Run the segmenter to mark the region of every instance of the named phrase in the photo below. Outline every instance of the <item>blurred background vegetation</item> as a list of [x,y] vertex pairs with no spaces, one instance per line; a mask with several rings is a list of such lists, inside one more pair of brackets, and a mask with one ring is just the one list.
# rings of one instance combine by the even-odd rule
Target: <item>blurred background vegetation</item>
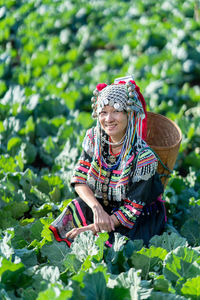
[[200,197],[200,43],[200,2],[196,0],[151,0],[135,1],[105,0],[0,0],[0,181],[0,193],[1,201],[0,224],[2,228],[17,225],[27,219],[34,221],[46,216],[49,222],[59,213],[74,194],[69,185],[69,181],[80,150],[82,140],[86,129],[94,123],[91,117],[90,99],[95,86],[101,82],[111,83],[118,76],[133,75],[143,94],[148,106],[148,110],[166,115],[180,126],[183,136],[182,142],[174,173],[165,192],[169,218],[169,223],[187,237],[191,244],[198,244],[200,240],[199,232],[195,238],[188,231],[188,222],[200,232],[200,218],[194,214],[193,207],[199,213]]
[[[89,292],[99,292],[111,299],[125,299],[122,294],[126,292],[136,300],[136,293],[140,299],[147,299],[152,292],[151,299],[187,299],[199,299],[199,257],[200,235],[200,0],[194,0],[41,0],[0,0],[0,266],[0,299],[94,299]],[[177,123],[181,129],[183,136],[181,145],[174,171],[164,193],[168,219],[166,231],[161,237],[155,237],[148,248],[142,248],[140,241],[128,242],[123,251],[119,236],[114,248],[103,250],[103,240],[97,243],[101,250],[94,256],[89,255],[85,261],[78,260],[80,250],[89,244],[86,237],[74,244],[78,251],[70,253],[65,244],[54,242],[53,236],[49,229],[49,225],[75,195],[69,184],[72,173],[80,151],[86,129],[94,124],[91,114],[90,98],[97,83],[112,83],[115,77],[133,75],[145,98],[149,111],[161,113]],[[118,274],[126,287],[125,291],[120,287],[110,289],[107,285],[108,277]],[[88,237],[91,245],[93,239]],[[133,275],[133,267],[137,269]],[[139,269],[143,270],[141,275]]]

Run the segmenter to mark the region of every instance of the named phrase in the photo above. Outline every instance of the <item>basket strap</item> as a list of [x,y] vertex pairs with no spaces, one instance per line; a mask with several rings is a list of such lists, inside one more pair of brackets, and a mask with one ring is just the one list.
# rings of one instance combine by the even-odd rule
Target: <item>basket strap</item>
[[[149,147],[145,147],[139,150],[136,156],[136,159],[134,164],[136,167],[139,155],[143,150],[150,149],[154,154],[164,168],[171,174],[173,171],[166,166],[162,161],[158,155],[152,148],[148,146]],[[159,174],[160,177],[168,177],[169,179],[170,175],[166,174]]]

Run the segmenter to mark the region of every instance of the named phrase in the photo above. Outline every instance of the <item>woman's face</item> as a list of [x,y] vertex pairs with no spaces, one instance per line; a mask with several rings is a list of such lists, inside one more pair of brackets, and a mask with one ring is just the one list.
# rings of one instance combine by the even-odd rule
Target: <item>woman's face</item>
[[113,142],[116,142],[120,140],[124,135],[126,131],[127,125],[128,123],[127,112],[122,112],[115,109],[114,107],[110,106],[104,106],[104,107],[99,115],[99,120],[102,128],[111,138]]

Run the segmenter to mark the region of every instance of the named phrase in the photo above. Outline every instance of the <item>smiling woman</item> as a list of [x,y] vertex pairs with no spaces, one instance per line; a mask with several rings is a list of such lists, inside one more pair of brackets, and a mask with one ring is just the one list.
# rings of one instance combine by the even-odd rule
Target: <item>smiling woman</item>
[[111,138],[111,142],[119,143],[123,143],[122,142],[125,137],[128,122],[127,113],[125,112],[121,112],[115,109],[114,107],[108,105],[103,108],[103,109],[99,115],[99,121],[103,130],[104,130],[107,135]]
[[114,233],[118,232],[126,236],[131,239],[142,239],[146,245],[153,235],[162,233],[165,223],[165,210],[161,198],[163,191],[163,187],[157,172],[157,159],[145,141],[146,135],[146,107],[144,99],[139,88],[134,81],[129,78],[124,81],[120,81],[110,85],[102,84],[98,84],[96,89],[92,98],[93,117],[98,119],[95,127],[89,129],[86,134],[83,144],[83,150],[74,172],[71,182],[75,189],[78,195],[64,210],[62,214],[51,224],[50,228],[58,241],[66,241],[69,246],[75,237],[84,231],[90,230],[95,234],[102,231],[107,231],[109,234],[109,240],[105,243],[110,247],[114,240]]

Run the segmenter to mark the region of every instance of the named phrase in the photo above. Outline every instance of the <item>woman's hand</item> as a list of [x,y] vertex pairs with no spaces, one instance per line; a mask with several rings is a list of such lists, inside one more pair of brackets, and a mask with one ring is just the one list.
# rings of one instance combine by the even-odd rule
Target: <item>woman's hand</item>
[[[90,224],[90,225],[78,228],[74,228],[71,230],[66,234],[66,238],[73,239],[77,236],[82,232],[84,232],[90,230],[92,231],[94,235],[98,232],[99,232],[103,230],[110,232],[110,231],[115,230],[115,226],[119,226],[119,223],[117,219],[114,215],[109,216],[103,209],[100,205],[99,208],[100,209],[94,208],[94,211],[93,211],[96,217],[97,221],[96,223]],[[108,224],[104,221],[102,220],[107,220]],[[100,212],[100,216],[99,214]]]
[[66,238],[70,239],[74,239],[77,236],[82,232],[84,232],[90,230],[94,233],[92,234],[96,234],[96,233],[95,229],[94,224],[90,224],[90,225],[78,228],[74,228],[71,230],[66,234]]
[[93,216],[94,224],[96,232],[99,232],[103,230],[110,232],[115,229],[115,224],[112,218],[105,212],[103,208],[95,197],[93,192],[87,184],[75,184],[75,189],[81,199],[91,208],[93,212]]
[[94,227],[96,231],[96,232],[100,232],[104,230],[105,231],[110,232],[115,230],[115,225],[113,219],[106,213],[101,205],[95,205],[92,209],[93,213]]

